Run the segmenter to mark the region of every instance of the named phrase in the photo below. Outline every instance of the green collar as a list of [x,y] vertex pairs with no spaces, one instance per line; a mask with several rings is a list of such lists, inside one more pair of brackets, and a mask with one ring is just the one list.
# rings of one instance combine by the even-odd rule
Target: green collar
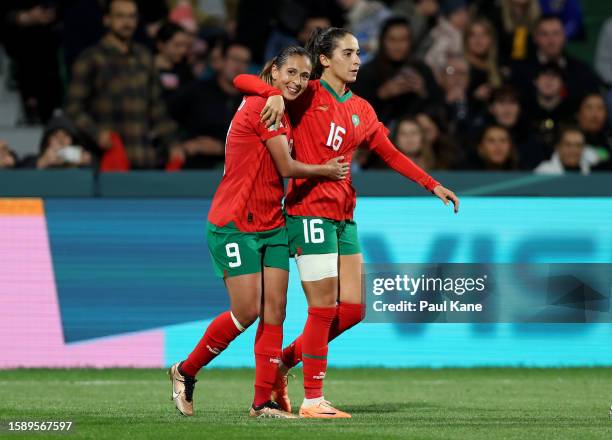
[[352,91],[348,90],[344,95],[340,96],[336,93],[328,83],[322,79],[320,79],[320,83],[338,102],[343,103],[345,102],[352,97]]

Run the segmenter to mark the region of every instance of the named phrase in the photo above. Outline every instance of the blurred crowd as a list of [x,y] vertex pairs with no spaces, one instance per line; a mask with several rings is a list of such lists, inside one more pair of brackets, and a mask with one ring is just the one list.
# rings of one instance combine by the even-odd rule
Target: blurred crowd
[[[612,17],[602,25],[593,64],[585,63],[567,53],[567,41],[586,38],[580,0],[386,0],[270,0],[3,0],[0,4],[0,41],[10,59],[10,83],[20,92],[22,115],[18,124],[46,126],[36,155],[19,158],[8,143],[0,139],[0,168],[92,167],[107,172],[134,169],[163,169],[167,170],[223,168],[225,134],[242,97],[231,81],[238,73],[255,73],[285,45],[304,44],[315,27],[347,27],[359,39],[363,60],[353,91],[369,101],[390,131],[396,147],[426,170],[531,170],[541,173],[588,172],[611,169],[612,135],[611,125],[612,81]],[[353,172],[387,167],[365,147],[354,156]]]

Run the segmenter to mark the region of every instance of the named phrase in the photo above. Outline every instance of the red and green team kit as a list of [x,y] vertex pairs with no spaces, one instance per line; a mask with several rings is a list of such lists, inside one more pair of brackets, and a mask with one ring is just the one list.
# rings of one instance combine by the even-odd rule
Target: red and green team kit
[[225,173],[214,197],[208,218],[208,242],[217,275],[222,277],[261,272],[263,266],[288,270],[289,255],[303,255],[337,253],[344,255],[360,253],[356,223],[352,220],[357,196],[349,175],[345,180],[333,181],[320,178],[290,180],[285,200],[286,217],[281,206],[284,195],[283,181],[265,144],[268,139],[280,135],[285,135],[290,146],[295,145],[294,158],[306,164],[322,164],[342,154],[348,163],[358,147],[364,146],[374,151],[394,170],[431,191],[438,185],[436,181],[395,148],[388,138],[388,131],[378,119],[370,103],[348,91],[340,97],[324,80],[310,81],[306,91],[295,101],[288,103],[288,111],[294,123],[285,115],[280,126],[267,128],[259,119],[268,96],[279,95],[280,91],[253,75],[240,75],[235,80],[235,85],[249,96],[245,97],[231,123],[226,140]]

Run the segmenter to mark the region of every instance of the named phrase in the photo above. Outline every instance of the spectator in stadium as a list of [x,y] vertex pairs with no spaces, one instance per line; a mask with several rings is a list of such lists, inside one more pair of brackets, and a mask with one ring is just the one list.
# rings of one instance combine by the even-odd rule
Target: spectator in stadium
[[448,63],[448,59],[449,55],[463,54],[463,35],[467,25],[469,17],[467,7],[465,1],[461,0],[448,0],[443,3],[442,14],[439,18],[436,27],[431,31],[431,35],[433,43],[426,54],[424,60],[434,72],[441,71]]
[[399,121],[393,134],[392,141],[403,154],[424,170],[429,170],[436,169],[436,160],[434,152],[425,135],[424,131],[414,118],[410,117],[404,117]]
[[332,24],[328,17],[315,14],[307,17],[303,25],[299,31],[297,35],[297,42],[300,46],[304,47],[308,41],[313,32],[318,28],[324,29],[330,27]]
[[563,174],[567,172],[579,172],[582,174],[589,174],[591,170],[599,161],[599,157],[593,149],[586,147],[584,135],[578,127],[572,126],[561,127],[558,139],[555,146],[555,151],[550,159],[541,163],[535,170],[536,173],[547,174]]
[[[612,51],[610,51],[610,47],[612,47],[612,17],[603,22],[598,38],[594,60],[595,69],[607,86],[612,86]],[[608,110],[608,115],[609,123],[612,123],[612,90],[608,90],[605,96],[606,103]]]
[[20,166],[40,169],[53,168],[67,168],[88,167],[92,166],[92,157],[91,153],[81,146],[78,137],[77,129],[65,116],[61,115],[51,119],[44,132],[41,141],[38,155],[30,156],[25,158]]
[[580,104],[576,117],[578,125],[585,137],[586,145],[596,150],[603,161],[608,160],[612,151],[612,134],[608,120],[607,110],[602,95],[597,93],[593,93],[586,96]]
[[468,95],[472,101],[483,106],[489,101],[492,89],[501,85],[502,80],[497,61],[498,56],[497,51],[497,41],[495,32],[490,21],[485,18],[480,17],[473,20],[468,24],[464,37],[464,42],[465,56],[469,64],[470,74],[470,81],[468,89]]
[[551,63],[557,65],[561,72],[565,85],[563,93],[572,105],[576,105],[588,93],[599,90],[601,81],[591,67],[579,60],[565,53],[565,47],[566,41],[563,23],[559,17],[550,15],[544,15],[539,18],[534,31],[534,40],[536,47],[536,53],[527,60],[515,63],[512,67],[512,80],[516,87],[522,90],[525,96],[534,95],[534,79],[543,66]]
[[233,78],[238,75],[247,72],[251,59],[250,50],[244,45],[235,41],[229,41],[224,45],[222,54],[223,58],[221,69],[213,78],[203,81],[197,81],[177,92],[170,102],[170,113],[178,123],[185,140],[182,147],[185,158],[183,168],[212,168],[223,165],[224,155],[224,144],[227,130],[233,116],[242,100],[242,95],[233,85]]
[[431,146],[433,152],[436,159],[436,169],[451,169],[463,161],[463,155],[461,151],[448,133],[448,130],[444,121],[444,114],[439,107],[430,107],[425,109],[415,116],[415,120],[419,125],[424,135],[427,144]]
[[583,40],[585,36],[583,17],[580,3],[583,0],[565,0],[561,1],[557,0],[539,0],[540,5],[543,14],[553,14],[560,17],[564,26],[566,38],[569,40]]
[[555,63],[550,63],[545,65],[540,66],[539,71],[536,75],[534,80],[536,95],[527,100],[525,107],[528,120],[531,121],[532,129],[537,138],[537,142],[541,145],[544,150],[545,157],[551,156],[556,136],[560,123],[570,119],[572,115],[572,108],[567,99],[563,97],[564,85],[561,69]]
[[409,21],[411,30],[411,40],[412,52],[416,58],[422,59],[433,42],[430,34],[432,29],[436,26],[441,3],[437,0],[398,0],[393,3],[392,12],[394,16],[401,17]]
[[345,28],[349,30],[358,40],[361,52],[360,57],[363,64],[371,59],[378,48],[379,36],[379,32],[382,25],[391,15],[391,11],[381,2],[374,0],[337,0],[340,5],[345,11]]
[[489,171],[509,171],[518,169],[518,158],[509,132],[506,128],[499,126],[493,125],[486,128],[483,132],[476,151],[470,154],[464,166],[467,169]]
[[536,23],[541,14],[540,4],[539,0],[479,0],[473,3],[473,15],[487,17],[492,23],[497,32],[499,61],[503,71],[513,61],[525,60],[534,51],[531,36]]
[[7,141],[3,139],[0,139],[0,169],[4,169],[13,168],[17,165],[17,157],[15,153],[11,150]]
[[468,63],[462,55],[453,55],[447,58],[447,63],[438,73],[438,80],[442,88],[444,95],[444,101],[446,112],[446,120],[449,125],[450,131],[459,139],[460,143],[465,143],[467,134],[476,114],[475,106],[468,94],[468,90],[470,79]]
[[63,93],[59,70],[59,35],[58,2],[46,0],[3,0],[0,4],[0,31],[6,51],[13,61],[15,78],[20,95],[23,111],[23,115],[19,122],[25,124],[37,124],[41,122],[46,123],[51,117],[54,110],[60,106]]
[[[427,170],[437,169],[435,157],[432,147],[427,138],[424,129],[417,122],[414,117],[406,116],[399,120],[396,127],[393,131],[391,139],[397,149],[421,168]],[[364,150],[358,150],[356,159],[360,162],[361,168],[368,169],[389,169],[388,165],[376,155],[369,154]]]
[[490,116],[488,122],[489,125],[497,125],[506,128],[511,135],[513,143],[517,151],[519,158],[519,165],[521,169],[533,170],[536,166],[548,157],[545,149],[541,148],[536,139],[532,134],[529,125],[524,117],[520,100],[512,86],[506,85],[493,90],[491,96],[488,109]]
[[156,45],[158,51],[155,57],[155,65],[159,73],[160,81],[162,89],[162,94],[166,103],[180,88],[185,86],[195,79],[191,67],[187,62],[186,57],[192,42],[192,36],[183,28],[179,25],[171,22],[165,22],[159,29],[155,37]]
[[[251,51],[253,62],[257,64],[263,64],[265,59],[270,59],[277,54],[283,48],[297,43],[304,45],[305,39],[299,34],[306,33],[308,28],[315,24],[324,24],[329,23],[333,26],[340,26],[344,23],[342,6],[336,1],[328,0],[277,0],[272,3],[264,3],[253,1],[239,1],[237,7],[237,25],[234,39],[244,42]],[[308,31],[306,38],[311,35]],[[269,57],[263,58],[266,53]],[[324,28],[329,26],[316,26]]]
[[380,33],[380,39],[379,50],[374,59],[360,68],[358,78],[352,89],[371,103],[382,122],[389,123],[405,114],[413,114],[429,102],[442,102],[441,92],[429,67],[421,61],[412,56],[411,30],[406,19],[397,17],[386,21]]
[[328,17],[314,13],[306,17],[303,24],[297,33],[295,38],[282,32],[280,29],[274,29],[266,45],[265,54],[266,59],[271,59],[285,47],[297,44],[304,47],[310,36],[315,29],[320,28],[324,29],[331,26],[331,22]]
[[601,28],[598,38],[595,55],[594,63],[597,72],[608,85],[612,85],[612,52],[610,49],[612,46],[612,17],[609,17],[604,23]]
[[220,27],[230,20],[230,11],[228,11],[228,2],[216,0],[165,0],[171,9],[170,14],[176,17],[183,17],[188,15],[192,15],[194,21],[193,28],[205,26],[211,27],[216,26]]
[[165,105],[162,98],[158,75],[151,55],[147,49],[132,41],[138,18],[137,2],[130,0],[111,0],[107,6],[104,21],[109,30],[100,42],[83,53],[75,63],[67,100],[66,113],[79,129],[96,142],[102,153],[111,149],[111,133],[116,132],[122,139],[131,168],[157,168],[166,160],[168,150],[175,142],[175,124],[167,117]]

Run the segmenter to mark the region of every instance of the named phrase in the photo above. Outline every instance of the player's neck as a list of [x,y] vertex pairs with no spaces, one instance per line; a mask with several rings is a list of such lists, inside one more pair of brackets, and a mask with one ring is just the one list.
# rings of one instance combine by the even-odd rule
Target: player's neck
[[345,94],[346,90],[346,83],[334,75],[329,74],[327,75],[324,73],[321,78],[321,80],[328,84],[331,89],[337,94],[337,96],[341,97]]

